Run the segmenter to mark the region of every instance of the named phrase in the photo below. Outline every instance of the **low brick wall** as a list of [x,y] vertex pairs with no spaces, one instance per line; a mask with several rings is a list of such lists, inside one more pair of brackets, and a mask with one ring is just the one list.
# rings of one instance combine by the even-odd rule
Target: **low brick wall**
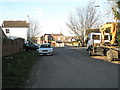
[[13,40],[7,38],[3,38],[2,41],[2,57],[5,56],[17,53],[23,51],[23,46],[24,40],[23,39],[19,39]]

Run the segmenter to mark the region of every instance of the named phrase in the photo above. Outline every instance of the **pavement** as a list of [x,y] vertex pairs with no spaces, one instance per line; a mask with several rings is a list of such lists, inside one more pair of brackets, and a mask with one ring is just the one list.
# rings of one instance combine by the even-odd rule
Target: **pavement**
[[[92,56],[90,57],[94,58],[106,61],[112,63],[116,64],[120,64],[120,60],[110,61],[108,60],[106,56],[95,55],[97,56]],[[81,49],[85,51],[86,51],[86,47],[78,47]]]

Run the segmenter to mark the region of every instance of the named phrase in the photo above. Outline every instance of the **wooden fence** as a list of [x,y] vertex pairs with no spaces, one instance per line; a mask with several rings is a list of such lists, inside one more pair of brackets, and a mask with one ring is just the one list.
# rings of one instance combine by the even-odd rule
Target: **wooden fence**
[[23,51],[23,49],[24,39],[18,39],[12,40],[7,38],[3,38],[2,41],[2,57],[5,56],[17,53]]

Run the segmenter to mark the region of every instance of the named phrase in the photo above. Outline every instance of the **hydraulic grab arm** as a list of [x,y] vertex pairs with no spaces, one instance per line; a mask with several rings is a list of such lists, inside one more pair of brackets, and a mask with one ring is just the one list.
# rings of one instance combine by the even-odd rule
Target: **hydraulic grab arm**
[[112,38],[110,42],[112,44],[114,44],[116,35],[116,24],[114,23],[110,23],[112,24],[104,24],[100,29],[100,31],[102,35],[101,39],[102,38],[101,40],[103,41],[101,41],[103,46],[104,42],[105,38],[104,40],[105,32],[107,29],[107,28],[111,28],[109,29],[111,34],[112,34]]

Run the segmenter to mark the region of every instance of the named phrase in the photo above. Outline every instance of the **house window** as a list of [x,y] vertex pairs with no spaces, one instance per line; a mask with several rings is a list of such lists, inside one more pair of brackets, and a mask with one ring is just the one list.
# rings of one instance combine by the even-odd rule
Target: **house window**
[[6,29],[6,33],[9,33],[9,29]]
[[60,40],[60,37],[58,37],[58,40]]

